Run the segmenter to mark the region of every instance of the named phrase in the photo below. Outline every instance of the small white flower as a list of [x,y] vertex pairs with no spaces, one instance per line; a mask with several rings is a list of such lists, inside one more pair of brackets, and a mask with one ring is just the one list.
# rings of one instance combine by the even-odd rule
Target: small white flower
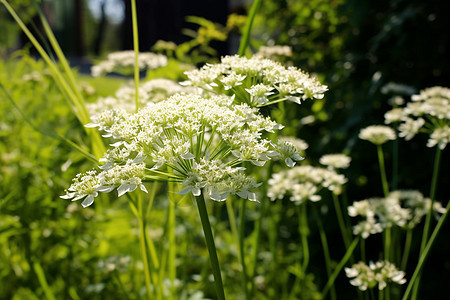
[[322,156],[319,161],[320,163],[321,164],[333,169],[345,169],[349,167],[351,160],[351,158],[346,155],[342,154],[328,154]]
[[385,143],[390,140],[395,140],[396,136],[395,131],[391,128],[387,126],[377,125],[372,125],[374,126],[369,126],[361,130],[359,136],[360,139],[366,140],[376,145],[380,145]]
[[402,284],[406,283],[405,274],[403,271],[399,271],[394,264],[387,261],[379,261],[375,263],[371,262],[367,266],[367,264],[361,261],[354,265],[350,268],[345,268],[346,277],[351,278],[350,283],[354,286],[358,287],[361,291],[365,291],[368,287],[371,289],[378,285],[378,290],[383,290],[387,285],[389,283],[394,282],[392,283]]

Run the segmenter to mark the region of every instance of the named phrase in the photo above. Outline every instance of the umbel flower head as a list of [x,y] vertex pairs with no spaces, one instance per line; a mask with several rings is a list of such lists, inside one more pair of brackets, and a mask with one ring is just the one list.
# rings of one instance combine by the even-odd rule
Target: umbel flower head
[[431,147],[438,146],[442,151],[450,141],[450,88],[436,86],[422,90],[411,97],[412,102],[407,103],[405,107],[401,108],[396,108],[390,111],[385,114],[385,123],[399,123],[399,136],[409,140],[420,132],[424,132],[430,136],[426,146]]
[[298,204],[300,204],[308,200],[315,202],[321,200],[321,196],[318,194],[321,189],[325,188],[336,194],[340,193],[342,189],[342,185],[346,183],[346,179],[343,175],[339,174],[332,170],[304,165],[306,166],[299,166],[273,174],[272,178],[269,181],[268,195],[271,200],[282,199],[288,196],[290,200]]
[[253,107],[260,107],[287,100],[300,104],[302,100],[309,99],[322,99],[328,88],[313,77],[298,68],[292,67],[287,68],[277,62],[257,56],[250,58],[235,56],[226,56],[221,59],[221,63],[217,64],[206,64],[200,69],[185,72],[189,80],[183,84],[197,86],[202,88],[206,91],[217,93],[223,93],[235,97],[235,103],[245,103]]
[[[360,201],[356,201],[352,205],[348,207],[348,214],[352,217],[360,216],[363,219],[354,226],[353,231],[354,235],[361,235],[364,239],[373,234],[382,232],[385,228],[389,228],[393,226],[397,226],[403,228],[414,228],[428,212],[431,204],[431,200],[423,197],[421,192],[413,190],[398,190],[390,193],[387,198],[372,198]],[[433,209],[436,214],[441,214],[446,211],[439,202],[434,202]]]
[[351,161],[350,157],[344,154],[328,154],[322,156],[319,161],[320,163],[321,164],[326,166],[330,169],[345,169],[349,167]]
[[[232,105],[232,98],[224,96],[214,96],[208,99],[197,95],[177,94],[164,101],[153,103],[133,114],[117,110],[106,111],[94,117],[89,127],[98,127],[105,132],[104,136],[113,138],[114,142],[101,160],[100,171],[91,171],[77,176],[63,198],[75,200],[84,199],[83,206],[90,205],[99,192],[110,192],[117,188],[119,196],[138,188],[145,191],[144,181],[174,181],[185,185],[180,194],[191,193],[197,197],[202,192],[213,200],[222,201],[232,194],[247,199],[256,201],[256,195],[254,191],[259,185],[245,174],[244,161],[260,167],[273,158],[279,158],[282,154],[278,153],[274,147],[275,143],[263,137],[265,132],[270,132],[281,127],[275,122],[257,113],[257,109],[244,104]],[[294,150],[289,158],[293,161],[301,158]]]
[[362,291],[373,288],[378,285],[378,290],[383,290],[389,283],[394,282],[392,283],[402,284],[406,283],[405,274],[403,271],[398,270],[395,265],[387,261],[370,262],[369,265],[362,261],[349,268],[345,268],[346,277],[351,278],[350,284],[357,287]]
[[[104,75],[111,72],[125,72],[127,73],[132,71],[135,64],[135,52],[131,50],[126,51],[122,51],[110,53],[107,57],[107,59],[95,65],[91,68],[91,72],[92,76],[96,77]],[[150,52],[138,53],[138,66],[140,70],[151,69],[156,69],[167,65],[168,61],[167,57],[163,55]]]
[[379,125],[373,125],[365,128],[360,131],[359,138],[365,140],[366,140],[376,145],[381,145],[385,143],[390,140],[395,140],[396,136],[395,131],[391,128],[387,126]]

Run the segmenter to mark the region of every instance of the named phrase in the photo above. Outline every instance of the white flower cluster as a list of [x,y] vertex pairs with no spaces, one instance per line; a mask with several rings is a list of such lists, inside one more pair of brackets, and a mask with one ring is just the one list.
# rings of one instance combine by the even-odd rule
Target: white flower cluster
[[289,46],[273,45],[275,46],[261,46],[255,54],[257,56],[270,59],[275,59],[275,60],[280,57],[291,57],[292,55],[292,48]]
[[365,128],[360,131],[359,138],[365,140],[366,140],[376,145],[381,145],[385,143],[390,140],[395,140],[396,136],[395,131],[391,128],[387,126],[379,125],[373,125]]
[[[272,132],[280,127],[277,123],[259,114],[257,109],[244,104],[235,105],[232,98],[224,96],[214,96],[207,98],[190,94],[177,94],[164,101],[153,103],[133,114],[118,110],[105,111],[95,117],[88,127],[98,127],[105,132],[104,137],[110,137],[116,140],[101,160],[104,164],[100,167],[103,171],[99,173],[92,171],[77,177],[64,198],[76,200],[84,198],[83,205],[90,205],[99,192],[109,192],[118,186],[119,196],[138,187],[145,190],[140,181],[163,180],[173,180],[186,186],[180,193],[191,193],[197,196],[203,188],[204,194],[217,201],[225,200],[231,193],[243,198],[256,201],[256,196],[253,191],[258,185],[244,174],[243,162],[247,161],[259,167],[272,158],[286,158],[287,154],[277,152],[276,144],[263,137],[264,132]],[[142,166],[142,172],[136,173],[131,177],[115,172],[115,181],[111,181],[109,174],[114,170],[132,167],[136,165]],[[291,151],[288,157],[292,160],[301,159],[297,151]]]
[[139,186],[141,190],[148,192],[142,182],[144,175],[145,164],[136,164],[131,161],[123,165],[117,165],[107,170],[101,172],[93,171],[89,171],[84,174],[79,174],[73,179],[73,183],[68,189],[66,195],[60,197],[64,199],[71,199],[74,201],[85,198],[81,205],[84,207],[90,206],[94,202],[94,198],[97,197],[99,192],[107,193],[112,191],[117,188],[118,194],[119,197],[127,192],[132,192]]
[[324,155],[319,159],[320,164],[324,165],[331,169],[345,169],[349,167],[350,166],[351,158],[348,156],[344,154],[326,154],[328,155]]
[[[144,107],[153,102],[159,102],[177,93],[196,93],[195,89],[191,87],[185,87],[172,80],[168,79],[159,78],[150,80],[139,85],[139,101],[140,107]],[[135,89],[134,84],[132,85],[127,84],[116,91],[114,98],[113,96],[99,98],[96,102],[85,104],[91,116],[96,115],[106,110],[113,109],[120,109],[124,111],[131,112],[135,112]]]
[[[430,210],[431,200],[425,197],[418,191],[406,191],[400,190],[391,192],[387,198],[372,198],[355,202],[348,208],[348,214],[352,217],[360,216],[364,219],[354,226],[353,231],[354,235],[361,235],[364,239],[368,237],[372,234],[380,233],[386,228],[397,226],[404,228],[412,228],[419,223],[424,215]],[[444,210],[440,203],[435,202],[433,209],[436,213],[444,213]]]
[[309,98],[322,99],[328,88],[310,75],[295,67],[285,67],[281,64],[271,60],[256,56],[249,58],[234,56],[224,56],[219,64],[208,64],[199,69],[186,72],[188,79],[184,84],[197,86],[201,87],[207,91],[213,91],[226,94],[230,96],[235,96],[235,103],[245,103],[254,107],[260,107],[287,100],[300,104],[301,101]]
[[437,86],[422,90],[420,93],[412,96],[412,102],[407,103],[406,107],[400,108],[396,108],[390,111],[385,114],[385,124],[400,122],[399,129],[399,136],[409,140],[413,138],[419,131],[424,132],[430,135],[427,145],[429,147],[438,146],[442,151],[450,141],[450,89]]
[[325,188],[336,194],[340,194],[342,189],[342,185],[346,183],[347,179],[343,175],[339,174],[332,170],[304,165],[306,166],[299,166],[273,174],[272,178],[269,181],[268,195],[271,200],[282,199],[287,196],[292,201],[300,204],[308,200],[315,202],[321,200],[321,196],[318,194],[321,189]]
[[[119,72],[125,70],[132,70],[135,64],[135,52],[131,50],[126,51],[122,51],[110,53],[107,57],[107,60],[101,62],[91,67],[91,72],[92,76],[96,77],[101,76],[107,73],[114,72]],[[154,69],[162,67],[167,65],[168,61],[167,57],[163,55],[150,52],[138,53],[138,66],[140,70],[149,69]]]
[[352,278],[349,283],[357,287],[362,291],[373,288],[378,285],[378,290],[383,290],[387,285],[389,283],[393,282],[401,285],[402,284],[406,283],[405,274],[403,271],[398,270],[395,265],[387,261],[379,261],[375,263],[371,262],[367,265],[366,263],[361,261],[354,265],[350,268],[345,268],[345,272],[347,277]]

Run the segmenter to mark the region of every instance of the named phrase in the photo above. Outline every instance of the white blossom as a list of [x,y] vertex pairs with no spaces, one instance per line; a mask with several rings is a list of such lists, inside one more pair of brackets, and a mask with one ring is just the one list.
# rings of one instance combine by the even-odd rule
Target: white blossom
[[405,274],[403,271],[398,270],[395,265],[387,261],[370,262],[369,265],[361,261],[354,265],[350,268],[345,268],[345,272],[347,277],[351,279],[350,284],[357,287],[362,291],[366,291],[368,288],[371,289],[378,285],[378,290],[383,290],[389,283],[393,283],[402,284],[406,283]]

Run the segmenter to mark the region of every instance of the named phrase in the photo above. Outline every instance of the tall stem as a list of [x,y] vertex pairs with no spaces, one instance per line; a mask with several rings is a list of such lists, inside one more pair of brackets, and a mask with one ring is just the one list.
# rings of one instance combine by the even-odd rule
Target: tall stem
[[346,248],[348,248],[348,247],[350,243],[349,236],[349,232],[346,226],[344,221],[341,207],[338,196],[336,194],[332,193],[334,206],[335,208],[337,218],[343,240]]
[[[139,236],[141,255],[143,261],[144,269],[145,284],[147,293],[146,294],[148,299],[152,299],[153,297],[151,293],[152,292],[151,265],[149,259],[146,237],[146,224],[143,203],[143,198],[139,192],[138,199],[138,203],[137,207],[139,215]],[[156,281],[154,280],[153,282],[156,287]]]
[[171,295],[172,299],[176,299],[176,289],[175,285],[176,273],[176,263],[175,265],[176,257],[176,252],[177,246],[175,232],[176,223],[175,208],[175,201],[174,197],[175,193],[174,183],[169,181],[168,185],[169,201],[168,226],[168,237],[169,241],[168,262],[169,278],[171,282]]
[[404,251],[402,257],[401,266],[401,270],[405,270],[407,265],[409,254],[411,249],[412,235],[412,229],[410,228],[408,228],[406,234],[404,249]]
[[224,300],[225,298],[222,280],[216,249],[209,219],[203,194],[196,197],[196,201],[202,225],[206,243],[208,249],[210,261],[214,277],[217,296],[217,300]]
[[388,197],[389,193],[389,188],[386,173],[385,167],[384,158],[382,147],[381,145],[377,145],[377,149],[378,157],[380,172],[383,191],[385,197]]
[[248,19],[246,25],[244,34],[241,39],[238,54],[239,56],[243,56],[248,45],[250,37],[251,27],[252,29],[254,19],[256,15],[256,13],[262,1],[260,0],[254,0],[248,16]]
[[339,263],[336,267],[333,273],[330,277],[321,294],[321,298],[324,299],[328,292],[331,287],[333,286],[334,282],[342,269],[350,258],[360,239],[360,237],[356,237],[350,245],[347,250],[345,254]]
[[[435,157],[431,184],[430,191],[430,197],[431,201],[428,213],[427,213],[422,237],[420,251],[421,256],[424,251],[428,240],[429,230],[430,232],[431,219],[433,212],[433,208],[435,199],[435,195],[437,187],[437,182],[439,171],[440,162],[441,156],[441,149],[437,146]],[[419,274],[416,282],[414,286],[413,297],[411,298],[416,299],[419,287],[421,274]]]
[[[331,272],[331,262],[330,253],[329,249],[326,235],[322,221],[318,212],[316,206],[313,206],[314,213],[316,218],[318,227],[323,250],[324,257],[326,266],[326,270],[328,278],[330,278],[332,273]],[[332,300],[336,300],[337,299],[335,286],[333,285],[331,289],[330,295]]]
[[242,269],[243,277],[243,282],[244,290],[246,297],[246,299],[250,300],[250,297],[248,289],[248,280],[247,269],[245,259],[245,225],[246,205],[247,201],[245,199],[241,199],[241,203],[239,227],[239,249],[241,260]]
[[450,200],[447,204],[445,213],[441,216],[429,240],[423,250],[421,254],[417,265],[411,278],[404,295],[403,296],[402,300],[407,300],[412,289],[416,284],[416,280],[419,280],[420,273],[422,269],[426,259],[435,240],[448,215],[450,208]]
[[133,46],[135,55],[134,72],[135,94],[135,100],[136,112],[138,111],[139,105],[139,67],[138,63],[139,47],[139,39],[138,34],[137,17],[136,4],[136,0],[131,0],[132,21],[133,39]]

